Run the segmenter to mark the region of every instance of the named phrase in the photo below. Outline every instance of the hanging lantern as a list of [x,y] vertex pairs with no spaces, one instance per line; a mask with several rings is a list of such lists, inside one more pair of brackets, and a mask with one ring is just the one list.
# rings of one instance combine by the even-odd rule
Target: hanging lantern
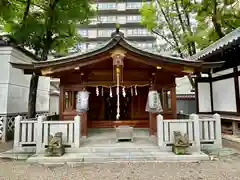
[[137,97],[137,86],[135,86],[135,94]]
[[109,94],[111,98],[112,96],[112,88],[110,86],[110,94]]
[[100,88],[96,87],[96,96],[99,96],[99,89]]

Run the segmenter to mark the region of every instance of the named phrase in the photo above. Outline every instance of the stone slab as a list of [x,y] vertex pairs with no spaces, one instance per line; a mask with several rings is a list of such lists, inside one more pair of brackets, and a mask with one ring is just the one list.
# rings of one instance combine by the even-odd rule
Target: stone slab
[[119,154],[115,153],[110,154],[110,155],[105,154],[98,155],[100,154],[89,153],[88,155],[84,155],[80,153],[67,153],[65,154],[61,157],[46,157],[42,155],[36,155],[31,157],[26,161],[31,163],[48,164],[60,164],[60,165],[64,163],[69,165],[74,166],[74,164],[89,163],[97,163],[118,162],[132,161],[151,162],[196,162],[209,160],[209,156],[203,153],[193,153],[190,155],[175,155],[174,153],[170,152],[160,152],[157,154],[148,154],[150,155],[142,154],[134,154],[134,152],[131,156],[131,152],[129,155],[126,153]]
[[240,137],[238,136],[232,135],[222,134],[222,138],[225,139],[235,142],[236,142],[240,143]]

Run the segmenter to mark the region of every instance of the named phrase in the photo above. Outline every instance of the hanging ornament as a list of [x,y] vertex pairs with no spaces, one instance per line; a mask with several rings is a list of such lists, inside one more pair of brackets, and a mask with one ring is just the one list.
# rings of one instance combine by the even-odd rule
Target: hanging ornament
[[137,97],[137,86],[135,86],[135,94]]
[[133,96],[133,89],[131,85],[131,96]]
[[99,90],[97,86],[96,89],[96,96],[99,96]]
[[103,96],[104,95],[103,88],[102,86],[101,91],[101,96]]
[[125,87],[123,87],[122,90],[123,97],[126,97]]
[[116,89],[117,93],[116,91],[117,97],[117,112],[116,119],[119,120],[120,116],[120,101],[119,92],[120,78],[120,69],[118,68],[116,69],[117,75],[116,73],[117,77],[117,88]]
[[110,94],[109,94],[111,98],[112,96],[112,88],[110,86]]

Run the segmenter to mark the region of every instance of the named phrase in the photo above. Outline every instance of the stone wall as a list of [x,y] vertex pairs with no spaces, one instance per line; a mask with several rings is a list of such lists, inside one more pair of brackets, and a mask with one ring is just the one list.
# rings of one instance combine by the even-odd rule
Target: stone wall
[[[4,122],[3,128],[6,126],[8,132],[12,132],[14,127],[14,118],[18,114],[25,116],[27,115],[28,107],[28,101],[30,81],[31,75],[25,75],[23,71],[19,69],[12,67],[11,63],[21,62],[23,63],[32,61],[33,59],[28,56],[24,53],[17,49],[10,46],[0,46],[0,60],[1,62],[0,71],[0,116],[1,122]],[[47,77],[40,77],[39,80],[37,94],[37,99],[36,108],[37,114],[49,113],[49,99],[50,79]],[[3,129],[2,128],[1,132],[5,131]]]
[[[29,89],[31,75],[24,75],[23,71],[19,69],[13,68],[9,62],[20,62],[18,61],[25,62],[33,60],[27,56],[23,53],[18,50],[11,47],[0,47],[0,57],[1,61],[0,72],[0,103],[0,114],[18,113],[27,112]],[[37,98],[36,110],[40,112],[45,111],[49,111],[49,95],[50,81],[48,77],[40,77],[38,85]]]

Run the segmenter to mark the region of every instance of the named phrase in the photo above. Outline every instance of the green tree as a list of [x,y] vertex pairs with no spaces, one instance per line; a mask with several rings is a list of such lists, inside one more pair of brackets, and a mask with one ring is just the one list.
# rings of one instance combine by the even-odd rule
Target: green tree
[[[196,19],[198,23],[197,26],[194,38],[195,38],[199,48],[201,49],[221,38],[233,30],[239,27],[240,27],[240,8],[237,6],[238,0],[202,0],[198,9]],[[203,37],[201,38],[198,37]]]
[[[211,43],[222,37],[227,33],[240,26],[240,10],[233,6],[237,0],[203,0],[199,1],[193,0],[156,0],[149,3],[144,3],[140,11],[142,17],[141,22],[147,29],[155,34],[163,40],[164,49],[177,54],[181,57],[186,57],[191,56],[197,52],[197,50],[201,49],[207,46]],[[190,82],[194,88],[194,82],[190,76],[189,77]]]
[[[33,50],[39,61],[46,61],[49,53],[54,52],[65,52],[80,40],[77,30],[77,25],[89,22],[89,17],[93,16],[94,12],[90,5],[88,0],[39,0],[2,0],[0,4],[0,10],[1,8],[0,16],[5,29],[9,34],[10,39],[20,46]],[[34,117],[36,112],[36,99],[39,76],[37,74],[33,74],[31,78],[28,106],[28,117]]]
[[[191,22],[191,19],[194,15],[195,2],[188,0],[157,0],[150,3],[144,3],[140,11],[142,16],[141,23],[146,26],[148,30],[152,32],[158,36],[164,41],[163,46],[165,46],[165,50],[167,50],[173,53],[177,53],[182,58],[196,53],[196,45],[194,40],[188,37],[193,35],[194,26]],[[190,76],[189,77],[190,82],[194,87],[194,82]]]

